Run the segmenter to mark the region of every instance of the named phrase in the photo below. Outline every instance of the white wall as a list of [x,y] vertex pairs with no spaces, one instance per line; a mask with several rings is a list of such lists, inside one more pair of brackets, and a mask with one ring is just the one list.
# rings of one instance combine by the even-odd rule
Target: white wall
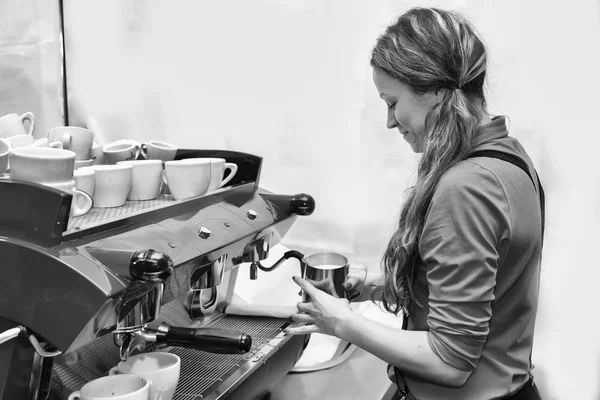
[[310,192],[317,200],[317,209],[311,217],[300,218],[284,241],[290,248],[331,249],[347,253],[353,261],[376,267],[395,223],[403,193],[414,173],[416,158],[397,133],[385,129],[385,107],[372,84],[368,57],[376,38],[395,16],[414,5],[437,5],[464,11],[481,31],[490,49],[490,78],[489,103],[492,113],[510,115],[512,134],[522,140],[533,157],[547,191],[547,230],[535,350],[536,376],[545,399],[600,399],[600,343],[597,318],[599,218],[600,187],[597,177],[597,99],[600,88],[600,11],[595,0],[576,0],[568,3],[544,0],[517,1],[465,0],[420,2],[391,0],[226,0],[209,2],[187,1],[98,0],[67,2],[67,38],[69,49],[73,125],[93,123],[104,142],[122,138],[164,139],[183,147],[218,148],[250,152],[264,157],[262,187],[280,193]]

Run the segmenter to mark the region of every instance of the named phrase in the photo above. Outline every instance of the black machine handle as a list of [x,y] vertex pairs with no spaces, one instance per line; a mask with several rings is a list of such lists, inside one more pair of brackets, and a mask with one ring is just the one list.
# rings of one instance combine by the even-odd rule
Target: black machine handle
[[211,328],[197,328],[173,327],[164,323],[158,328],[157,339],[157,344],[161,345],[191,348],[212,353],[231,354],[243,354],[249,352],[252,346],[252,340],[250,336],[245,333],[236,331]]

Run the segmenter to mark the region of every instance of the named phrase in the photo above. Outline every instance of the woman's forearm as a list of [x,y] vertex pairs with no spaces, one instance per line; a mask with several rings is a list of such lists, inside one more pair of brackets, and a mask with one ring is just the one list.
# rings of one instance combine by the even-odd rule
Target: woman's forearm
[[412,374],[435,383],[453,387],[462,386],[470,374],[466,371],[459,370],[447,364],[433,352],[428,342],[426,331],[408,331],[384,325],[368,319],[356,313],[351,313],[336,326],[336,336],[355,344],[379,358],[397,367],[402,371]]

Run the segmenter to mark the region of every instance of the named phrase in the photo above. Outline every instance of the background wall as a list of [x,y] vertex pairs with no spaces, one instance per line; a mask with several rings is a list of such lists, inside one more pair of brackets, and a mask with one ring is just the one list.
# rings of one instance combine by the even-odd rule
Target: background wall
[[[368,57],[376,38],[394,18],[410,7],[435,5],[464,12],[480,30],[490,50],[488,103],[491,113],[511,116],[511,133],[522,141],[535,161],[547,192],[547,229],[534,357],[536,378],[545,399],[600,399],[600,343],[597,318],[599,215],[600,187],[597,177],[597,97],[600,90],[600,5],[594,0],[555,1],[479,0],[411,1],[389,0],[230,0],[203,2],[190,0],[73,0],[65,1],[71,125],[90,126],[104,143],[122,138],[167,140],[181,147],[218,148],[250,152],[264,157],[262,187],[280,193],[309,192],[317,201],[317,210],[310,218],[300,218],[283,242],[288,248],[337,250],[375,269],[395,223],[404,191],[414,177],[417,158],[396,132],[385,129],[385,108],[372,83]],[[21,108],[41,107],[37,97],[29,104],[18,103]],[[48,119],[41,132],[56,122]],[[45,66],[38,73],[45,74],[51,67]]]

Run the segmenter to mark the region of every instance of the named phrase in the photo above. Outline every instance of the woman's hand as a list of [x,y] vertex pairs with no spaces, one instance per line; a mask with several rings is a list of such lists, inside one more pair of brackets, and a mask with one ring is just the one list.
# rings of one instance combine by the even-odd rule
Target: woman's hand
[[346,280],[343,285],[346,293],[346,297],[351,301],[362,301],[361,296],[364,291],[367,279],[367,269],[362,265],[358,264],[354,264],[349,266],[348,273]]
[[309,282],[298,277],[293,277],[294,282],[300,286],[306,293],[312,301],[304,303],[298,303],[297,307],[299,312],[291,316],[293,320],[299,322],[304,322],[311,325],[307,325],[295,328],[289,328],[285,330],[285,333],[294,335],[312,333],[320,333],[335,336],[340,324],[353,316],[353,312],[349,305],[349,301],[345,299],[336,298],[316,288]]

